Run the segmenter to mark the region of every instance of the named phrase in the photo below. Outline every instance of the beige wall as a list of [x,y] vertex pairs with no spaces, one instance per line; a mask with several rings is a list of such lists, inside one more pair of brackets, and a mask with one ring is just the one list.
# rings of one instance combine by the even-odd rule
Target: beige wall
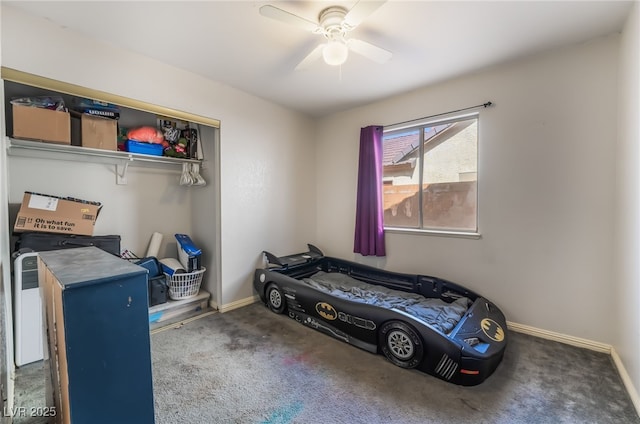
[[628,373],[629,381],[625,380],[637,408],[640,412],[640,399],[637,394],[640,388],[640,281],[640,116],[640,6],[636,2],[623,30],[620,48],[618,123],[618,138],[616,164],[616,185],[615,243],[613,252],[615,272],[612,279],[606,282],[607,286],[611,285],[611,296],[615,303],[614,325],[612,331],[612,344]]
[[[615,305],[611,295],[614,199],[618,53],[619,37],[611,36],[496,67],[479,73],[388,99],[363,107],[335,114],[319,121],[317,146],[318,246],[331,255],[359,261],[397,271],[435,275],[468,286],[496,302],[510,321],[604,343],[612,343]],[[388,124],[405,121],[408,117],[427,116],[490,101],[495,105],[479,111],[479,230],[482,235],[480,240],[387,233],[387,258],[363,258],[352,253],[355,213],[359,129],[368,125]]]

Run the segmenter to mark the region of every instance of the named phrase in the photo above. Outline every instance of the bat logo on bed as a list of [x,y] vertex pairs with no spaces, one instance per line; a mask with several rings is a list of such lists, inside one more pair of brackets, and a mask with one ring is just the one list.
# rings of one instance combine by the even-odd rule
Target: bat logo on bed
[[486,318],[481,321],[481,327],[484,333],[491,339],[497,342],[502,342],[505,336],[504,331],[498,323],[491,319]]
[[315,308],[317,312],[322,318],[333,321],[333,320],[337,319],[338,314],[337,313],[333,306],[325,302],[320,302],[316,304]]

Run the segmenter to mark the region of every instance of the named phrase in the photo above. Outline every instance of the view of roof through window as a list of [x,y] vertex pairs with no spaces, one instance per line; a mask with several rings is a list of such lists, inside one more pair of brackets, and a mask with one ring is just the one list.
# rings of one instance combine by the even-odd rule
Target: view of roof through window
[[388,132],[383,138],[383,191],[386,227],[427,229],[473,232],[477,231],[477,117],[445,122],[436,125],[416,127],[398,132]]

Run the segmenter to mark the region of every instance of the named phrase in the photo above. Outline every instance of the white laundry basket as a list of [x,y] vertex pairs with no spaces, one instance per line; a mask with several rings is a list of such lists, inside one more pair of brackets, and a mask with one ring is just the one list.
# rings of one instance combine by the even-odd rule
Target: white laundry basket
[[198,295],[204,273],[207,269],[203,267],[199,270],[188,273],[175,273],[171,276],[165,273],[169,290],[169,297],[173,300],[181,300],[190,298]]

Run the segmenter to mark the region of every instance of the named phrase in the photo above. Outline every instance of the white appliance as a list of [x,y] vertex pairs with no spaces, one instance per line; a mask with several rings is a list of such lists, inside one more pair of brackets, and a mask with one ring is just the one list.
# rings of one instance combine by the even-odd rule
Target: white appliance
[[15,362],[17,367],[43,359],[43,328],[41,295],[38,283],[37,252],[30,252],[19,255],[14,262],[14,328]]

